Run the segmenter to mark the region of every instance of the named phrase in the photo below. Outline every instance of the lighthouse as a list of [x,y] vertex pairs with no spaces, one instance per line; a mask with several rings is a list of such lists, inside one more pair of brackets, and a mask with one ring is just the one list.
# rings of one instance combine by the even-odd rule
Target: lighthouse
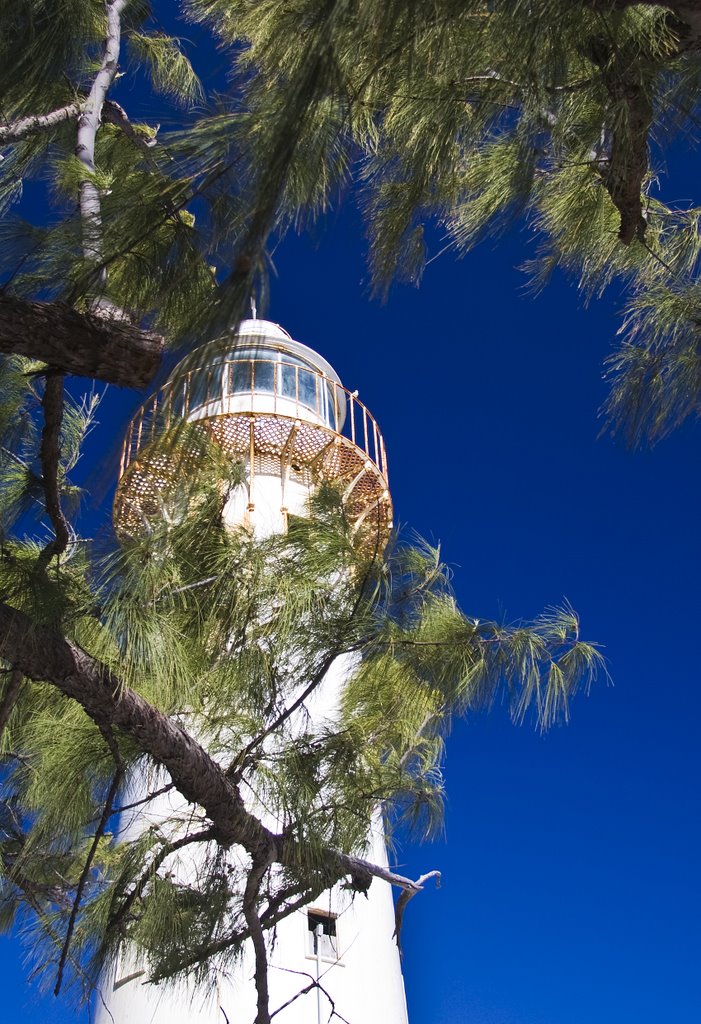
[[[379,426],[356,393],[347,390],[331,365],[315,351],[292,338],[280,325],[252,318],[178,365],[163,388],[138,411],[127,432],[114,511],[115,529],[125,541],[171,513],[178,491],[195,475],[203,443],[214,447],[239,473],[223,499],[222,518],[226,527],[262,540],[287,531],[296,517],[308,516],[310,501],[321,486],[332,485],[339,497],[354,542],[375,555],[381,553],[393,524],[385,446]],[[335,1012],[350,1024],[406,1024],[407,1018],[399,955],[394,935],[394,909],[390,886],[376,880],[364,896],[337,885],[281,919],[267,937],[269,1005],[280,1024],[322,1024]],[[125,945],[112,968],[103,975],[95,1016],[98,1024],[252,1024],[256,1016],[253,952],[249,950],[205,992],[191,979],[177,985],[152,984],[136,952]],[[354,667],[352,654],[336,658],[302,710],[308,718],[332,722],[347,677]],[[121,828],[127,840],[177,814],[182,798],[169,792],[132,813]],[[366,857],[377,864],[388,865],[380,807],[367,838]],[[169,870],[184,880],[196,878],[200,852],[183,851],[170,859]],[[233,868],[246,854],[233,848],[228,854]],[[147,784],[136,777],[130,785],[136,796]],[[197,722],[193,715],[188,724],[197,735]],[[274,831],[275,820],[265,822]]]

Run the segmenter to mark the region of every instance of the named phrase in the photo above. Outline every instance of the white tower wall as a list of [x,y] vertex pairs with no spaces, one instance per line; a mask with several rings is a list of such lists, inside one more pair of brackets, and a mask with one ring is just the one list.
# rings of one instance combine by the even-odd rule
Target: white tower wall
[[[269,939],[269,984],[271,1013],[288,1003],[276,1019],[282,1024],[315,1024],[329,1020],[333,1004],[317,987],[303,995],[298,994],[318,978],[339,1013],[351,1024],[408,1024],[399,954],[394,934],[394,906],[390,885],[375,878],[366,896],[351,894],[338,885],[320,895],[310,907],[301,908],[279,923]],[[126,949],[112,973],[104,978],[95,1014],[96,1024],[238,1024],[252,1024],[257,1012],[252,952],[248,949],[231,973],[220,977],[215,992],[204,993],[191,983],[153,985],[146,982],[140,962]],[[246,481],[233,489],[223,513],[226,523],[232,527],[244,526],[260,537],[286,530],[288,515],[304,515],[314,484],[310,472],[297,472],[283,456],[260,465],[251,451]],[[221,398],[211,396],[188,415],[190,421],[215,419],[222,416],[281,416],[298,423],[322,424],[329,400],[320,403],[318,383],[314,408],[271,394],[227,394],[224,384]],[[332,368],[315,353],[290,339],[280,328],[260,320],[242,324],[239,334],[259,339],[262,353],[272,345],[315,367],[331,382],[341,383]],[[338,711],[340,693],[353,664],[349,656],[337,659],[306,707],[315,722],[333,720]],[[124,838],[134,838],[150,825],[160,824],[185,807],[180,797],[163,796],[152,802],[124,825]],[[189,849],[167,859],[167,868],[183,881],[195,880],[199,855]],[[379,865],[388,866],[381,816],[378,810],[365,856]],[[309,914],[333,920],[337,936],[318,940],[322,953],[315,954]],[[131,800],[146,793],[146,781],[133,780]],[[336,429],[345,417],[345,400],[339,416],[339,399],[334,397]],[[232,863],[246,864],[246,854],[235,850],[231,854]],[[279,824],[262,815],[267,826],[275,831]]]

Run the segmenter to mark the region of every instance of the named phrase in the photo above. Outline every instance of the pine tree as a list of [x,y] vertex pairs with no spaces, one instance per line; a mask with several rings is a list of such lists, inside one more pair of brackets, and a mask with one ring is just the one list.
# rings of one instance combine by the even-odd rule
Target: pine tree
[[[254,281],[266,277],[266,244],[289,227],[309,223],[351,185],[367,216],[373,282],[381,292],[396,277],[418,282],[427,258],[426,224],[444,229],[447,246],[461,252],[523,218],[537,240],[530,272],[537,288],[559,267],[590,297],[615,282],[628,290],[620,343],[609,362],[608,424],[633,443],[658,440],[699,409],[697,208],[662,201],[658,180],[666,142],[695,129],[701,24],[696,5],[685,0],[639,4],[624,0],[513,0],[493,5],[480,0],[389,0],[304,0],[291,6],[260,0],[181,0],[182,13],[215,33],[230,63],[231,91],[206,109],[203,88],[178,40],[159,30],[146,0],[18,0],[1,13],[0,143],[6,147],[0,174],[0,207],[8,207],[21,193],[23,179],[49,178],[57,216],[41,228],[10,221],[2,230],[8,280],[0,297],[0,350],[43,358],[68,370],[141,387],[157,369],[162,333],[172,342],[204,336],[239,316]],[[171,133],[134,121],[113,97],[118,60],[147,70],[154,88],[180,104],[180,129]],[[66,336],[80,341],[66,352]],[[36,298],[58,300],[47,309]]]
[[[165,492],[163,508],[143,529],[112,548],[83,542],[72,525],[70,473],[94,414],[94,403],[66,405],[51,478],[46,449],[52,434],[46,385],[26,392],[26,379],[35,369],[16,356],[5,365],[2,528],[0,638],[5,680],[0,709],[3,779],[0,891],[5,925],[20,921],[57,993],[67,972],[86,994],[126,940],[156,982],[193,976],[202,984],[232,964],[249,938],[257,947],[258,1024],[268,1021],[264,932],[339,880],[361,894],[376,878],[402,890],[397,927],[406,901],[424,885],[369,861],[364,855],[373,815],[382,806],[390,832],[397,824],[425,835],[440,821],[442,735],[451,715],[487,707],[504,688],[516,720],[533,711],[542,728],[567,714],[570,700],[602,667],[597,648],[580,640],[577,616],[568,608],[550,610],[532,624],[506,626],[465,616],[457,606],[437,550],[398,543],[385,559],[352,528],[341,496],[332,486],[317,489],[307,517],[293,519],[286,534],[255,540],[247,530],[224,527],[222,509],[245,469],[200,440],[192,486]],[[338,658],[348,666],[340,710],[334,719],[316,722],[305,709]],[[170,814],[126,839],[115,840],[116,816],[138,813],[164,792],[180,795]],[[200,847],[196,885],[172,874],[170,858],[187,847]],[[194,445],[185,425],[160,440],[171,458]],[[26,533],[33,511],[54,526],[55,536],[43,546]],[[148,778],[148,790],[130,799],[130,780]]]
[[[181,9],[216,33],[231,61],[232,94],[204,107],[204,88],[179,42],[162,31],[143,0],[19,0],[0,11],[1,200],[5,282],[0,298],[0,349],[4,351],[0,459],[0,652],[5,680],[0,705],[3,799],[0,862],[4,922],[20,919],[57,990],[67,974],[86,991],[126,938],[139,950],[153,979],[212,978],[251,940],[256,947],[258,992],[265,992],[265,944],[256,940],[296,907],[343,878],[357,893],[384,880],[411,897],[421,886],[363,858],[369,822],[379,804],[389,821],[426,833],[441,817],[441,737],[451,715],[488,706],[504,688],[516,719],[532,713],[543,728],[567,713],[570,698],[602,668],[596,648],[583,642],[572,609],[550,610],[535,622],[508,627],[467,616],[457,606],[437,550],[398,543],[384,559],[355,542],[338,493],[324,489],[286,535],[260,541],[222,527],[222,497],[241,471],[202,449],[201,472],[158,524],[124,545],[87,543],[80,532],[73,472],[96,402],[65,391],[65,373],[144,388],[157,371],[164,335],[172,346],[214,337],[238,318],[253,287],[265,291],[266,247],[287,228],[310,222],[353,183],[367,214],[374,283],[383,290],[395,276],[417,279],[425,262],[424,223],[436,220],[459,251],[524,215],[540,235],[536,281],[561,265],[591,294],[617,279],[631,288],[624,345],[613,358],[610,415],[633,439],[660,437],[697,408],[696,213],[667,207],[655,195],[648,140],[693,119],[701,26],[693,4],[517,2],[305,0],[293,5],[235,0],[189,0]],[[144,802],[167,787],[197,809],[125,843],[111,835],[136,771],[153,780]],[[177,132],[137,122],[112,98],[122,67],[150,76],[152,88],[180,105]],[[340,656],[353,663],[337,723],[300,731],[298,711]],[[53,211],[39,227],[13,216],[24,179],[46,182]],[[202,848],[199,886],[184,886],[168,873],[168,857],[186,845]],[[244,793],[272,809],[285,828],[271,832]],[[239,874],[224,870],[232,847],[243,855]],[[256,1024],[270,1014],[262,997]],[[171,436],[174,458],[184,432]]]

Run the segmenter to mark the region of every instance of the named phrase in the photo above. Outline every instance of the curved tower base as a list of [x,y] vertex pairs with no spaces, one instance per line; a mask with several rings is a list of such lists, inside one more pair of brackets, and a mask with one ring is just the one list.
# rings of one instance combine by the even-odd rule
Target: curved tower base
[[[357,894],[353,900],[338,887],[321,895],[310,907],[298,910],[279,924],[268,945],[270,1012],[280,1024],[315,1024],[330,1021],[333,1009],[350,1024],[407,1024],[406,1004],[398,950],[393,938],[394,912],[391,888],[375,879],[366,897]],[[256,1014],[253,955],[248,949],[242,960],[207,993],[193,983],[151,985],[145,981],[137,962],[125,956],[103,984],[95,1015],[96,1024],[227,1024],[253,1024]],[[376,863],[387,864],[383,841],[379,836],[368,854]]]

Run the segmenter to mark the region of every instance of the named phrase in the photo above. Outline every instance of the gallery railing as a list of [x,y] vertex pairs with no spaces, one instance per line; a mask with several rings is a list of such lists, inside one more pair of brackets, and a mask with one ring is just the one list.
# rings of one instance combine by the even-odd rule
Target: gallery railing
[[283,417],[314,424],[347,439],[369,459],[387,484],[388,472],[384,440],[374,417],[356,395],[321,372],[295,363],[262,358],[232,358],[216,361],[204,368],[196,368],[175,377],[140,407],[130,424],[123,447],[120,469],[120,477],[144,448],[179,421],[194,421],[213,417],[238,415]]

